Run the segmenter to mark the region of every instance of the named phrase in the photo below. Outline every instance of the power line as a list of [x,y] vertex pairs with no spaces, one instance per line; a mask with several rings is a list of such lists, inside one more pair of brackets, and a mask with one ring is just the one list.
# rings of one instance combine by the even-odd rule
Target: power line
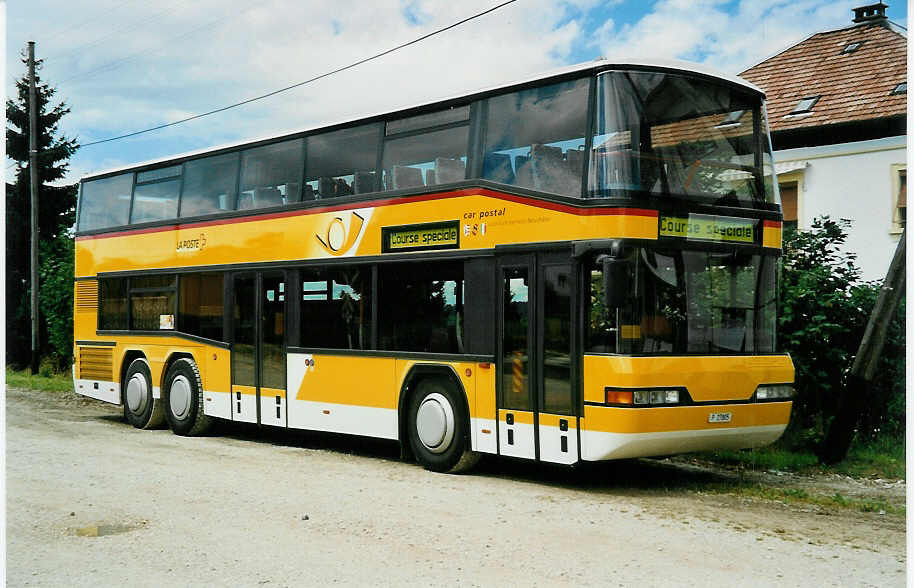
[[495,11],[518,0],[508,0],[491,8],[405,43],[350,64],[274,91],[229,105],[172,122],[125,134],[100,140],[82,144],[81,148],[131,137],[177,125],[222,112],[276,95],[289,90],[306,85],[374,60],[454,28]]

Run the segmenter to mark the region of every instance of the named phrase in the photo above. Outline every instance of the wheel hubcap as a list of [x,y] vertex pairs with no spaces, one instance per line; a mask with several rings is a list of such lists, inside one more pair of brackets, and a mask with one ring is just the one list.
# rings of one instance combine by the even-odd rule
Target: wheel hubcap
[[169,405],[173,416],[179,419],[184,419],[188,414],[190,410],[192,396],[190,383],[186,377],[179,375],[172,382],[169,394]]
[[126,399],[128,408],[132,413],[141,414],[145,410],[148,400],[148,389],[146,379],[142,374],[136,373],[130,379],[127,384],[126,393]]
[[434,453],[441,453],[448,449],[454,435],[454,419],[453,410],[448,399],[438,393],[433,393],[423,399],[417,411],[416,422],[417,435],[421,443],[430,451]]

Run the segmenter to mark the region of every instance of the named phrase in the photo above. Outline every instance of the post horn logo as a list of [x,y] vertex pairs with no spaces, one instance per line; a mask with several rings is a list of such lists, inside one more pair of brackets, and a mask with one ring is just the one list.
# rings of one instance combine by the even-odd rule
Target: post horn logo
[[355,212],[351,212],[350,214],[348,231],[343,217],[334,217],[328,224],[324,234],[316,234],[317,239],[329,254],[337,256],[344,254],[354,245],[362,231],[364,224],[364,218]]

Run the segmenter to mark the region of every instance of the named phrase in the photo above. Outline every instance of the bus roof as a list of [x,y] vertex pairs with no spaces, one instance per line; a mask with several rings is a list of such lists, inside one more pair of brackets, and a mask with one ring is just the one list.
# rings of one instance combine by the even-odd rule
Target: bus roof
[[304,134],[325,128],[337,127],[360,121],[380,118],[404,112],[428,108],[435,105],[454,101],[465,98],[471,98],[513,88],[589,70],[609,70],[633,68],[655,69],[697,74],[725,81],[759,94],[764,98],[765,94],[761,88],[737,76],[720,71],[702,64],[677,60],[655,59],[635,59],[613,60],[601,57],[595,60],[551,70],[521,79],[407,106],[399,107],[365,116],[351,117],[341,120],[322,122],[301,128],[254,138],[248,138],[232,142],[113,168],[85,175],[79,180],[82,181],[126,171],[189,158],[210,153],[292,136]]

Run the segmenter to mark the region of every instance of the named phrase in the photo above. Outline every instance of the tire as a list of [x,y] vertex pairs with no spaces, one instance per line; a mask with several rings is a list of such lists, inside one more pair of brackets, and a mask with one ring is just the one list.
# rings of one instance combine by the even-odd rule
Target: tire
[[194,436],[201,435],[209,429],[212,423],[212,418],[204,414],[203,403],[203,391],[202,382],[198,368],[193,360],[186,358],[180,358],[173,363],[166,374],[165,383],[162,393],[162,402],[166,419],[171,429],[175,434],[183,436]]
[[152,429],[162,425],[164,418],[162,400],[153,398],[151,374],[148,362],[145,358],[137,358],[132,361],[126,371],[122,387],[124,412],[125,419],[137,429]]
[[467,471],[475,465],[479,458],[479,454],[470,450],[468,420],[455,387],[446,377],[422,378],[418,383],[415,393],[411,396],[408,407],[408,434],[410,446],[419,463],[428,470],[437,472],[458,473]]

